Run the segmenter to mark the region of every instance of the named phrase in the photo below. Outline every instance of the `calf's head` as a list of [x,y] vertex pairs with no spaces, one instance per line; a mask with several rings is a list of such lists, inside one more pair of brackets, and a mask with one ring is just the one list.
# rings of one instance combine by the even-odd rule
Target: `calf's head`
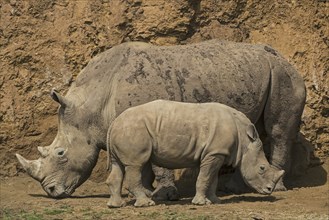
[[16,153],[19,162],[29,175],[41,183],[42,187],[50,197],[59,198],[66,197],[73,193],[75,189],[85,181],[90,176],[91,172],[97,161],[99,150],[96,146],[97,144],[90,133],[90,129],[86,130],[78,125],[79,110],[64,97],[61,96],[53,90],[51,93],[52,98],[60,104],[59,113],[59,125],[57,135],[50,146],[42,147],[38,147],[41,157],[36,160],[28,160]]
[[284,170],[279,170],[273,166],[269,164],[265,156],[262,143],[254,126],[250,125],[247,129],[247,135],[249,140],[249,144],[244,151],[241,159],[240,168],[242,176],[247,185],[248,185],[254,189],[258,192],[262,194],[271,194],[280,178],[282,178],[284,174]]

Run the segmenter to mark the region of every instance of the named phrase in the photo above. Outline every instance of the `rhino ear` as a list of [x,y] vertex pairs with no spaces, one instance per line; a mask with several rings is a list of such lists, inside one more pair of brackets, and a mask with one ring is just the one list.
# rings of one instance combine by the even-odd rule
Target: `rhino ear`
[[64,97],[59,94],[56,90],[57,89],[53,88],[50,93],[51,96],[54,101],[58,102],[61,106],[66,107],[70,105],[69,99],[68,101],[65,97]]
[[255,127],[253,126],[255,125],[250,124],[249,126],[248,124],[247,130],[247,134],[249,138],[253,141],[256,141],[258,137],[258,135]]

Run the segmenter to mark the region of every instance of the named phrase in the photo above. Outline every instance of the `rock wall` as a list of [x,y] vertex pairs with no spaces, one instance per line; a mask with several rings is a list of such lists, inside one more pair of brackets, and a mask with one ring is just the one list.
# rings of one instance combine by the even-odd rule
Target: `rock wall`
[[[215,38],[240,42],[261,43],[269,44],[276,49],[294,65],[305,80],[307,88],[307,103],[303,116],[302,132],[315,149],[318,156],[329,157],[329,91],[329,2],[324,0],[204,0],[88,0],[80,1],[58,0],[0,0],[0,136],[0,176],[12,176],[21,171],[14,156],[17,152],[31,159],[39,157],[35,146],[50,144],[55,136],[57,127],[57,105],[49,98],[49,90],[54,87],[64,93],[75,79],[80,70],[85,66],[92,57],[113,46],[126,41],[144,41],[159,45],[185,44]],[[96,166],[95,175],[103,171],[105,164]]]

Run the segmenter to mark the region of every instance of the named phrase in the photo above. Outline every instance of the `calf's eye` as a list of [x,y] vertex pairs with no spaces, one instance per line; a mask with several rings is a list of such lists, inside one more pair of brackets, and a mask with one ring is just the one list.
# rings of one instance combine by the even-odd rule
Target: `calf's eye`
[[264,171],[265,169],[265,165],[260,165],[260,171]]

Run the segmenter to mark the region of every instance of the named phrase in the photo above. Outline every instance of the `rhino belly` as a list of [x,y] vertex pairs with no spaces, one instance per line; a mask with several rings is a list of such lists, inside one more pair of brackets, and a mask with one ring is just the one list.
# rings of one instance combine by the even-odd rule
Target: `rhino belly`
[[182,140],[180,140],[188,143],[182,143],[173,145],[169,145],[171,144],[169,139],[167,143],[155,148],[152,153],[151,158],[151,162],[159,166],[170,169],[173,169],[188,168],[197,166],[200,162],[201,152],[203,151],[198,151],[195,146],[189,146],[190,139]]

